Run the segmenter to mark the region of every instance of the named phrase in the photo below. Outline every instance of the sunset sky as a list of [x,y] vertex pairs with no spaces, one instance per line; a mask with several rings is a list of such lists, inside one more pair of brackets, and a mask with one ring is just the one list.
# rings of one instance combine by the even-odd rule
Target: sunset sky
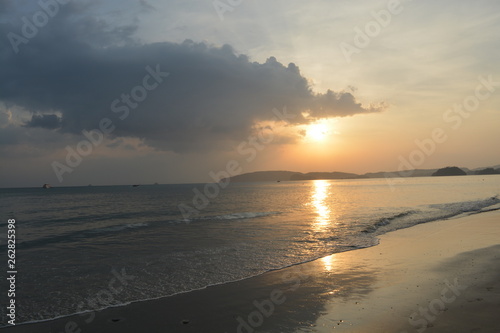
[[236,160],[243,173],[264,170],[369,172],[398,170],[407,166],[424,169],[454,165],[472,168],[500,165],[500,65],[500,3],[494,0],[390,1],[207,0],[201,1],[170,0],[36,1],[5,0],[0,2],[0,187],[37,186],[50,182],[53,186],[204,182],[210,180],[209,173],[225,170],[229,161]]

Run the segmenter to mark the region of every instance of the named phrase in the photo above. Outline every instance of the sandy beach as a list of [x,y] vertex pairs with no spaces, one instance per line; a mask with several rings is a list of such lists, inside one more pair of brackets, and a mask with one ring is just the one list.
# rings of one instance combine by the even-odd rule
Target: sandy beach
[[[4,332],[96,332],[237,332],[241,333],[264,332],[470,332],[500,332],[500,210],[424,224],[382,235],[378,246],[336,254],[307,263],[227,284],[165,298],[137,303],[96,312],[61,318],[55,320],[6,328]],[[19,300],[21,312],[23,300]]]

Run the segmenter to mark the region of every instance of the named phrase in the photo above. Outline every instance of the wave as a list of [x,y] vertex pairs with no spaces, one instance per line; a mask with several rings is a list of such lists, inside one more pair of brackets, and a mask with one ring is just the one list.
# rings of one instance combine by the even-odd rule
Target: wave
[[279,214],[279,212],[243,212],[239,213],[236,213],[221,215],[216,216],[212,217],[208,217],[208,219],[225,220],[246,219],[252,218],[263,217],[272,215]]
[[472,201],[459,202],[443,204],[435,204],[429,205],[430,208],[439,209],[445,209],[459,214],[479,211],[484,208],[500,203],[500,199],[499,199],[498,195],[484,199]]
[[376,231],[380,227],[385,226],[389,224],[393,221],[410,215],[418,213],[419,212],[414,210],[411,210],[400,213],[391,216],[379,218],[378,220],[364,229],[362,232],[367,233],[372,233]]
[[418,224],[467,215],[475,214],[483,212],[496,210],[500,209],[500,200],[497,195],[489,198],[471,201],[456,202],[441,204],[433,204],[422,207],[420,210],[411,210],[386,217],[383,217],[373,222],[362,230],[363,233],[374,234],[379,235],[387,232],[409,227]]
[[154,218],[167,216],[170,215],[174,216],[177,212],[167,211],[162,211],[156,210],[150,211],[147,210],[143,211],[134,211],[104,212],[96,212],[88,214],[80,215],[65,216],[57,217],[49,216],[45,218],[53,224],[57,224],[62,223],[68,225],[75,223],[88,222],[96,222],[112,220],[131,220],[148,217]]
[[196,217],[190,219],[176,220],[173,222],[189,222],[209,220],[234,220],[247,219],[263,217],[273,215],[281,214],[281,212],[273,211],[269,212],[239,212],[221,215],[209,216]]
[[[131,229],[135,229],[149,227],[151,224],[142,222],[143,223],[131,223],[101,227],[63,233],[58,235],[43,237],[31,240],[23,241],[19,242],[19,247],[24,248],[28,248],[55,243],[69,243],[75,241],[79,241],[85,238],[97,237],[105,234],[114,233]],[[165,222],[178,223],[188,223],[197,221],[218,220],[239,220],[263,217],[273,215],[280,214],[280,212],[237,212],[235,213],[220,215],[199,217],[188,220],[168,220]],[[106,220],[106,217],[101,219]]]
[[18,248],[30,248],[38,246],[44,246],[48,244],[61,243],[70,243],[76,241],[80,241],[85,238],[92,238],[98,236],[105,235],[111,233],[115,233],[119,231],[123,231],[129,229],[134,229],[147,227],[150,225],[147,223],[129,223],[131,224],[118,225],[89,229],[81,231],[69,232],[61,234],[54,236],[49,236],[27,241],[22,241],[18,242]]
[[92,229],[85,232],[92,233],[100,233],[113,232],[120,231],[128,229],[133,229],[150,226],[149,225],[148,223],[131,223],[129,224],[112,226],[100,228]]

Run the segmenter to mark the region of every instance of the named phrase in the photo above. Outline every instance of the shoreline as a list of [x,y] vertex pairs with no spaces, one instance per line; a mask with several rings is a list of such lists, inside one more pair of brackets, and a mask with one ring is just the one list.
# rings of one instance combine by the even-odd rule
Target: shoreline
[[[135,302],[98,311],[66,316],[39,322],[21,324],[1,328],[7,332],[97,332],[135,332],[139,331],[160,332],[166,329],[170,332],[233,332],[250,333],[255,331],[288,332],[303,328],[319,332],[341,331],[350,332],[421,332],[446,332],[442,326],[459,321],[453,314],[463,308],[474,308],[476,312],[497,314],[500,309],[500,256],[500,211],[492,211],[462,217],[425,223],[379,235],[380,243],[371,247],[343,252],[241,280],[151,300]],[[441,290],[452,285],[457,291],[456,299],[443,307],[439,301]],[[430,304],[433,306],[425,317],[420,311]],[[481,321],[496,319],[482,314]],[[469,319],[469,324],[482,325]],[[445,300],[450,300],[453,295],[449,293]],[[491,331],[500,329],[499,323]],[[483,328],[480,332],[491,332]],[[461,286],[468,286],[462,292]]]

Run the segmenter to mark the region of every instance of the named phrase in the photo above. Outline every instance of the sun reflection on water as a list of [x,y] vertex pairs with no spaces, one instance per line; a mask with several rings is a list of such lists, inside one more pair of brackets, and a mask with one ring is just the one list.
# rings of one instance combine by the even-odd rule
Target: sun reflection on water
[[[325,237],[328,239],[336,235],[338,226],[339,213],[337,210],[341,207],[335,206],[339,204],[338,199],[343,197],[334,186],[334,183],[328,180],[314,180],[311,192],[311,197],[309,204],[316,216],[312,222],[312,228],[318,233],[316,237]],[[336,258],[334,254],[320,259],[326,271],[330,272],[334,271],[336,263]]]
[[327,203],[328,194],[331,183],[326,180],[316,180],[312,183],[314,184],[313,191],[311,198],[311,204],[316,211],[317,217],[316,216],[314,227],[319,231],[324,231],[330,223],[331,219],[331,212],[329,207]]

